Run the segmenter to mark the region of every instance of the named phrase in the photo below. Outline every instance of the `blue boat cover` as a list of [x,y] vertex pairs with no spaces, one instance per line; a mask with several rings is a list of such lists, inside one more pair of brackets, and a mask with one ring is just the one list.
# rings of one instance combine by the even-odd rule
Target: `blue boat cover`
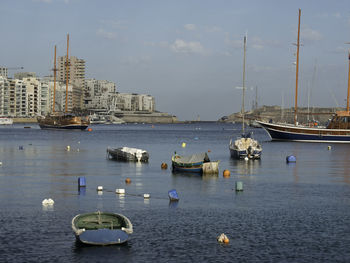
[[79,237],[80,241],[87,244],[100,245],[122,244],[122,243],[126,242],[128,238],[128,234],[121,230],[101,229],[97,230],[87,230],[82,233]]
[[292,155],[288,156],[286,158],[287,163],[294,162],[296,162],[296,157]]
[[173,189],[169,191],[168,194],[170,201],[178,201],[179,199],[176,189]]

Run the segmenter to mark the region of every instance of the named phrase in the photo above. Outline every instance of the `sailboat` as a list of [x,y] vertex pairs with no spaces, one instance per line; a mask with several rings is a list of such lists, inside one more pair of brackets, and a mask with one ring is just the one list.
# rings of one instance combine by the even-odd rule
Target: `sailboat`
[[45,116],[39,116],[37,119],[39,125],[41,129],[78,129],[83,130],[87,128],[90,122],[88,116],[77,116],[71,113],[68,113],[68,86],[69,80],[68,76],[69,72],[68,52],[69,46],[69,34],[67,34],[67,46],[66,69],[66,89],[65,112],[56,112],[55,109],[56,82],[56,74],[57,70],[56,65],[56,47],[55,45],[54,58],[54,81],[53,100],[52,113]]
[[245,133],[245,112],[244,108],[245,94],[245,73],[246,51],[246,36],[244,36],[244,51],[243,70],[242,105],[242,133],[241,137],[235,140],[231,139],[229,145],[230,154],[232,158],[239,159],[261,159],[262,148],[260,143],[252,137],[252,132]]
[[298,108],[297,104],[298,88],[298,79],[299,57],[300,35],[300,23],[301,9],[299,9],[298,35],[297,44],[296,78],[295,101],[294,124],[280,124],[261,121],[257,121],[268,133],[272,140],[294,141],[307,142],[321,142],[344,143],[350,143],[350,116],[349,105],[350,83],[350,53],[348,54],[349,64],[348,83],[346,111],[337,111],[332,118],[324,128],[318,127],[311,127],[298,124],[297,119],[297,112]]

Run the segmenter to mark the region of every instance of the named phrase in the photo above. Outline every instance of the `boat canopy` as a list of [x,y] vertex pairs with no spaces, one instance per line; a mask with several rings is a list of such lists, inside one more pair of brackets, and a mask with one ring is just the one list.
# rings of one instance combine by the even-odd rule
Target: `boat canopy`
[[204,153],[199,153],[191,155],[186,156],[182,156],[176,155],[176,162],[179,163],[196,163],[205,161],[206,162],[210,161],[208,156],[206,152],[202,152]]

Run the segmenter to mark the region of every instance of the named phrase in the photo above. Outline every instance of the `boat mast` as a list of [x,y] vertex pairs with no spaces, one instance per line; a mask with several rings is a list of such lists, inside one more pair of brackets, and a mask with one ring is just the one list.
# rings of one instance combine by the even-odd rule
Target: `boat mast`
[[297,47],[297,52],[296,69],[296,80],[295,97],[295,107],[294,122],[295,126],[297,123],[297,108],[298,88],[298,79],[299,61],[299,56],[300,38],[300,23],[301,9],[299,9],[298,27]]
[[346,109],[348,113],[349,111],[349,103],[350,87],[350,52],[348,53],[349,67],[348,80],[348,84],[347,99],[347,107]]
[[242,132],[244,135],[245,125],[245,111],[244,107],[245,95],[245,73],[246,55],[246,41],[247,36],[244,36],[244,50],[243,67],[243,79],[242,96]]
[[67,34],[67,48],[66,65],[66,94],[65,109],[65,113],[67,113],[68,109],[68,85],[69,79],[68,81],[69,77],[68,78],[69,70],[69,58],[68,60],[69,54],[68,52],[69,48],[69,34]]
[[56,88],[56,74],[57,70],[56,65],[56,46],[55,44],[54,55],[54,69],[53,67],[54,75],[54,84],[53,99],[53,106],[52,110],[54,114],[55,111],[55,104]]

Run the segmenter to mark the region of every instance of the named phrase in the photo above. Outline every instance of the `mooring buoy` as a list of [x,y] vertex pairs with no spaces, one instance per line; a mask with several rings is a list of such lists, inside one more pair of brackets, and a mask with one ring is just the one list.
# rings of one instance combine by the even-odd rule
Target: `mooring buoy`
[[237,181],[235,185],[236,192],[237,191],[243,191],[243,182],[239,181]]

